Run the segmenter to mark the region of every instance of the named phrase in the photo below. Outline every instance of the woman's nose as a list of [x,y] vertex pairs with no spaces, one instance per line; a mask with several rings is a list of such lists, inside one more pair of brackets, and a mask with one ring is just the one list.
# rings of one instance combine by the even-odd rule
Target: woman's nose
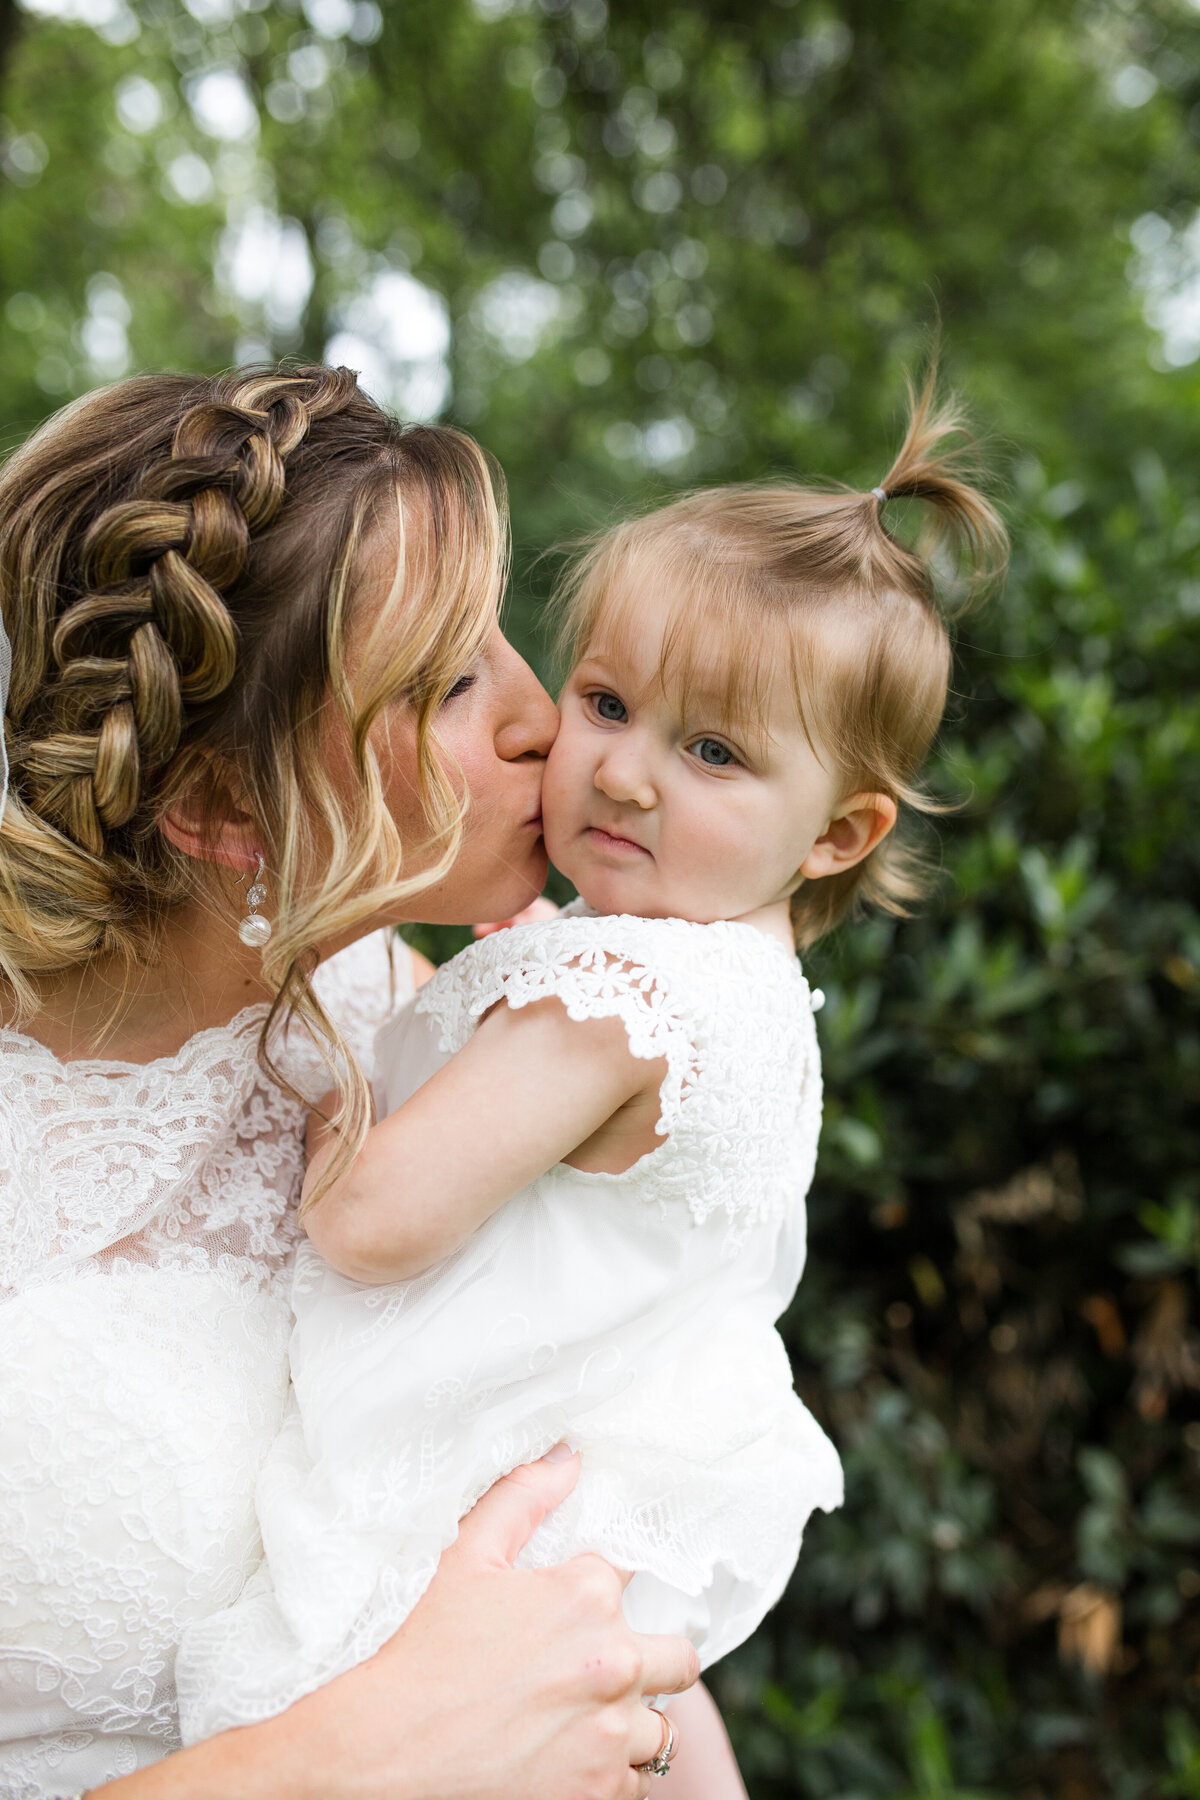
[[501,638],[497,653],[501,663],[504,686],[504,703],[501,721],[495,733],[495,751],[501,760],[514,761],[523,758],[545,759],[557,735],[559,719],[556,706],[527,663],[506,639]]
[[644,758],[639,754],[636,744],[624,737],[619,744],[614,744],[601,758],[597,766],[594,779],[596,788],[617,804],[632,804],[643,810],[651,810],[657,803],[657,790]]

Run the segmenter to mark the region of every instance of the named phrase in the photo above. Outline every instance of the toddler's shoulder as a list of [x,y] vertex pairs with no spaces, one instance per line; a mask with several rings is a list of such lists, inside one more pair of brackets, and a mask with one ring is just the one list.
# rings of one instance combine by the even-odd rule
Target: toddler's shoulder
[[668,1140],[622,1176],[570,1175],[571,1180],[635,1185],[645,1199],[681,1203],[697,1222],[722,1211],[744,1231],[757,1219],[776,1218],[803,1196],[811,1177],[820,1113],[820,1065],[813,1019],[813,996],[797,961],[778,943],[748,925],[593,914],[577,903],[552,920],[508,929],[476,942],[443,966],[418,994],[413,1007],[439,1035],[442,1055],[462,1049],[483,1015],[501,1001],[516,1009],[554,996],[574,1020],[616,1016],[625,1028],[631,1052],[640,1059],[665,1061],[658,1132]]
[[652,1015],[660,1030],[668,1028],[677,1010],[666,1007],[667,989],[679,986],[664,975],[670,960],[663,932],[644,929],[664,922],[594,914],[576,904],[551,919],[509,928],[470,945],[438,970],[417,996],[416,1010],[439,1023],[444,1051],[460,1049],[481,1017],[501,1000],[516,1010],[542,999],[558,998],[574,1020],[620,1013],[630,1023],[647,1023]]
[[[810,1034],[814,998],[797,961],[781,945],[753,927],[727,922],[699,924],[683,920],[597,914],[575,901],[554,919],[511,928],[474,943],[442,967],[417,997],[416,1008],[440,1021],[445,1050],[460,1048],[483,1013],[502,1000],[516,1009],[542,998],[557,997],[575,1019],[619,1012],[631,1023],[636,1017],[658,1042],[681,1032],[694,1047],[767,1036],[785,1056],[796,1033]],[[647,1044],[640,1054],[655,1054]]]

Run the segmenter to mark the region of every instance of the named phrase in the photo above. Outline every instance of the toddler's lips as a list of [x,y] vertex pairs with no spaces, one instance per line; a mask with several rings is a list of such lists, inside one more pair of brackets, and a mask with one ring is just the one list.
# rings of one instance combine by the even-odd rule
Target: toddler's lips
[[587,834],[596,848],[617,855],[641,856],[650,854],[645,847],[626,837],[608,831],[600,827],[594,826],[587,828]]

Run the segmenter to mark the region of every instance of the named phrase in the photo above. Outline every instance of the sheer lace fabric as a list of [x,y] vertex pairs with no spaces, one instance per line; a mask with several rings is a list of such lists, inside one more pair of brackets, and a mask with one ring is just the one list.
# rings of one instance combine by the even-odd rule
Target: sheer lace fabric
[[[255,1050],[265,1008],[252,1006],[225,1027],[199,1033],[177,1055],[143,1066],[97,1061],[63,1064],[27,1036],[0,1030],[0,1797],[18,1800],[75,1792],[152,1762],[178,1744],[173,1662],[184,1625],[235,1599],[262,1555],[253,1505],[257,1472],[282,1418],[287,1390],[288,1290],[302,1158],[303,1109],[262,1073]],[[316,981],[352,1045],[366,1054],[391,998],[389,950],[377,937],[331,959]],[[312,1043],[293,1031],[280,1059],[295,1084],[315,1097],[329,1084]]]
[[815,1158],[822,1092],[811,993],[794,957],[751,926],[596,917],[577,907],[554,921],[494,935],[455,957],[382,1032],[375,1048],[378,1109],[391,1111],[463,1045],[489,1007],[558,997],[572,1018],[619,1017],[636,1057],[665,1061],[658,1146],[622,1174],[584,1173],[560,1164],[509,1201],[446,1262],[415,1281],[367,1288],[335,1274],[303,1243],[294,1281],[293,1401],[258,1488],[266,1562],[235,1607],[189,1629],[179,1660],[180,1719],[188,1739],[272,1713],[377,1649],[419,1599],[464,1510],[501,1474],[565,1438],[584,1453],[578,1489],[536,1534],[524,1560],[553,1563],[588,1547],[635,1571],[626,1610],[641,1629],[688,1632],[710,1662],[750,1633],[787,1581],[810,1510],[841,1503],[841,1469],[832,1446],[793,1393],[788,1359],[773,1324],[792,1296],[804,1262],[804,1201]]

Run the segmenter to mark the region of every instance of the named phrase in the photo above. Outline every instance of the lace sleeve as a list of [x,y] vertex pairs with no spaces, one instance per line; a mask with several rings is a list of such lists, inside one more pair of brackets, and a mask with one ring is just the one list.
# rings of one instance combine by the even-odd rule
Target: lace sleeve
[[573,1021],[618,1017],[626,1030],[631,1054],[642,1061],[665,1059],[668,1069],[660,1088],[659,1136],[669,1136],[680,1123],[683,1106],[696,1077],[695,1033],[685,998],[649,953],[653,947],[627,926],[643,922],[606,918],[562,917],[511,929],[474,943],[441,968],[417,995],[416,1009],[437,1021],[442,1052],[452,1054],[463,1047],[486,1012],[502,1001],[515,1010],[547,998],[558,998]]
[[728,1245],[735,1247],[755,1221],[782,1217],[801,1206],[811,1180],[820,1122],[821,1080],[811,992],[796,959],[754,927],[735,922],[705,923],[566,913],[553,921],[510,929],[473,945],[441,969],[419,993],[414,1007],[436,1024],[444,1055],[461,1049],[486,1010],[503,1000],[516,1009],[549,996],[559,999],[572,1019],[620,1017],[635,1057],[666,1060],[657,1131],[665,1141],[618,1175],[562,1168],[560,1174],[572,1183],[629,1183],[648,1201],[685,1204],[697,1224],[721,1212],[729,1219]]

